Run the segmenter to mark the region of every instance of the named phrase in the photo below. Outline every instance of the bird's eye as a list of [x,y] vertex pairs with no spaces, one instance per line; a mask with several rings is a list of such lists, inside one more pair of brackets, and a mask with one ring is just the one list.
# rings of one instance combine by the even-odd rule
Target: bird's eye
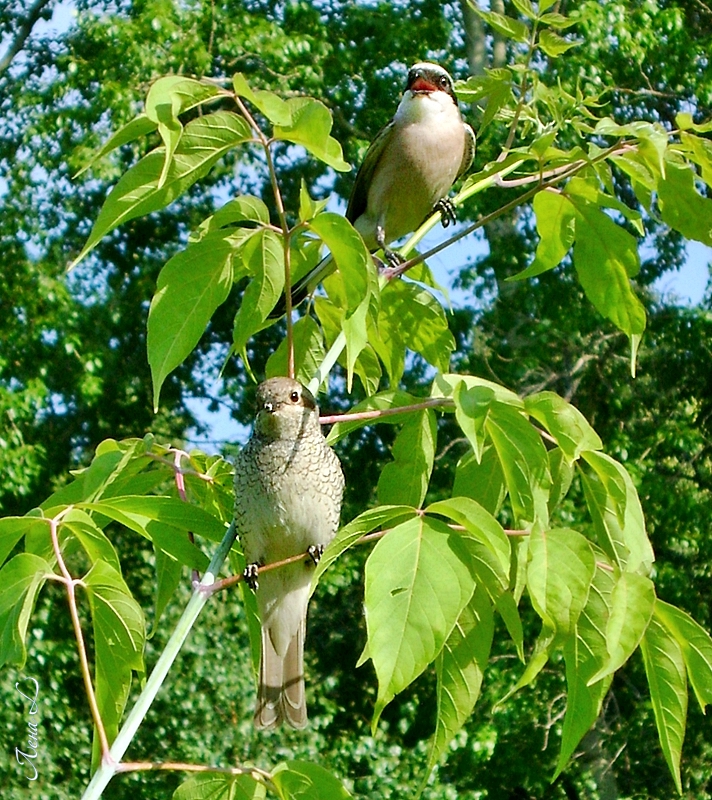
[[300,397],[299,392],[295,390],[291,392],[290,397],[290,398],[293,403],[297,403],[299,401]]
[[448,87],[448,81],[446,77],[447,76],[441,76],[439,79],[439,83],[442,88],[444,89]]

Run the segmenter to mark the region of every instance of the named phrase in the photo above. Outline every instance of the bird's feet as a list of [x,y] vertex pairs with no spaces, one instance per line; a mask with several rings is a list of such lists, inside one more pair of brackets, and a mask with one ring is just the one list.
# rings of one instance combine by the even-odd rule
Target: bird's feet
[[453,204],[449,198],[445,197],[438,201],[433,208],[433,212],[440,212],[441,216],[441,223],[444,228],[448,227],[450,224],[454,225],[457,220],[455,208]]
[[256,591],[258,587],[258,573],[260,565],[259,563],[253,563],[248,565],[247,565],[243,573],[243,578],[248,586],[254,591]]
[[309,558],[314,565],[317,565],[321,558],[323,554],[324,550],[324,544],[319,544],[317,545],[310,545],[307,551]]

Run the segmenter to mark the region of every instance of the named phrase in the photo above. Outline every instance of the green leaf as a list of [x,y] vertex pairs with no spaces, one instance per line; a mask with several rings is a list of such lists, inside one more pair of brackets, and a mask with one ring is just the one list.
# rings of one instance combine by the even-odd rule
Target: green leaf
[[458,424],[472,446],[477,462],[481,461],[483,455],[486,435],[485,424],[491,405],[494,399],[494,392],[487,386],[475,386],[468,388],[464,380],[455,389],[453,396],[455,404],[455,413]]
[[190,531],[214,541],[221,541],[226,529],[221,521],[199,507],[176,498],[160,496],[124,496],[113,498],[107,498],[99,502],[82,504],[82,507],[99,513],[116,521],[146,537],[151,538],[147,530],[150,522],[154,520],[175,528],[178,536],[183,531]]
[[198,228],[199,234],[198,239],[202,238],[207,233],[223,228],[241,225],[265,226],[269,224],[269,212],[266,205],[260,198],[250,195],[243,195],[229,201],[221,207],[212,215],[207,218]]
[[233,284],[233,263],[239,244],[228,229],[205,235],[203,239],[173,256],[165,265],[159,274],[156,291],[149,310],[147,342],[149,364],[151,368],[154,396],[154,411],[158,410],[161,386],[170,372],[182,363],[198,343],[216,309],[226,300]]
[[0,571],[0,668],[6,664],[12,664],[22,669],[26,661],[26,652],[25,641],[29,622],[35,603],[38,592],[49,575],[53,574],[52,567],[41,557],[28,553],[20,553],[8,561]]
[[552,189],[545,189],[534,196],[533,207],[536,217],[536,225],[540,238],[533,262],[523,271],[507,279],[511,281],[534,277],[557,266],[569,251],[574,241],[575,208],[565,195]]
[[243,263],[253,277],[245,290],[241,304],[234,321],[233,336],[233,349],[237,352],[243,352],[248,340],[265,326],[265,322],[283,291],[285,282],[284,250],[281,238],[273,231],[264,229],[259,231],[245,243],[242,253]]
[[312,763],[297,761],[290,761],[277,765],[272,774],[272,782],[277,789],[281,800],[345,800],[352,796],[337,778],[331,773],[322,767]]
[[123,223],[165,207],[176,199],[198,180],[206,175],[219,158],[231,149],[251,138],[249,128],[243,119],[232,112],[220,111],[199,118],[187,124],[180,142],[177,147],[164,182],[159,185],[163,169],[165,153],[163,148],[158,148],[150,153],[124,174],[106,199],[84,247],[69,268],[76,266],[96,245],[108,233]]
[[[350,391],[355,362],[368,343],[367,319],[372,297],[378,293],[378,280],[372,260],[360,236],[345,218],[337,214],[326,212],[319,215],[310,222],[310,227],[327,245],[337,265],[338,272],[346,301],[346,311],[341,326],[346,337],[347,371],[347,387]],[[332,275],[327,282],[337,280],[337,275]]]
[[699,241],[709,246],[712,246],[712,199],[703,197],[695,188],[695,173],[689,165],[677,163],[667,160],[665,178],[658,183],[658,198],[662,218],[666,223],[689,239]]
[[587,505],[596,531],[598,544],[622,570],[649,576],[655,556],[646,533],[643,514],[639,498],[631,479],[624,467],[609,456],[601,452],[585,451],[582,456],[594,470],[595,476],[580,469]]
[[587,600],[590,586],[595,572],[595,557],[589,541],[581,534],[571,529],[562,528],[545,531],[533,531],[529,540],[530,559],[527,569],[527,585],[534,608],[545,624],[560,633],[571,633]]
[[92,155],[89,161],[73,176],[75,180],[96,162],[115,149],[123,145],[131,142],[157,129],[157,123],[144,114],[140,114],[135,118],[115,132],[96,154]]
[[321,238],[330,250],[342,279],[348,310],[352,313],[357,310],[370,295],[374,280],[377,286],[377,278],[371,257],[360,236],[350,223],[343,216],[330,212],[324,212],[313,219],[309,224],[310,228]]
[[264,90],[253,90],[248,84],[245,78],[240,72],[233,76],[233,84],[236,94],[245,98],[263,113],[269,121],[276,125],[290,126],[292,122],[292,113],[290,105],[275,93]]
[[428,774],[472,712],[479,696],[484,672],[488,662],[494,631],[494,620],[491,603],[486,591],[478,585],[469,603],[462,611],[436,662],[437,686],[437,717],[435,734],[431,742],[427,768]]
[[[82,580],[88,595],[93,624],[94,636],[97,703],[109,743],[115,739],[131,685],[131,669],[144,672],[143,651],[145,640],[145,623],[142,610],[131,595],[119,572],[104,562],[98,561]],[[94,763],[98,755],[98,738],[95,731],[93,754]]]
[[639,261],[636,241],[633,236],[618,225],[608,216],[593,205],[572,195],[571,199],[576,208],[574,263],[580,282],[588,298],[597,310],[627,335],[642,334],[646,323],[645,309],[633,291],[628,276],[636,274],[639,269]]
[[416,284],[402,281],[391,281],[381,292],[381,303],[376,325],[371,333],[370,341],[386,368],[392,385],[397,385],[403,375],[407,350],[419,353],[429,363],[441,372],[448,370],[451,355],[455,348],[455,342],[442,306],[431,293]]
[[556,57],[581,44],[583,40],[566,40],[551,31],[545,29],[540,31],[539,36],[539,44],[542,50],[550,57]]
[[145,641],[145,628],[143,612],[132,596],[120,573],[107,563],[99,561],[91,569],[83,579],[82,584],[88,593],[94,626],[97,663],[101,662],[106,668],[106,675],[112,675],[110,665],[121,664],[136,670],[143,670],[143,649]]
[[682,651],[689,680],[692,685],[703,714],[706,706],[712,702],[712,639],[708,633],[683,610],[657,599],[655,606],[655,616],[675,638]]
[[462,544],[468,553],[472,570],[478,579],[482,581],[495,601],[509,586],[511,551],[510,543],[501,526],[494,517],[473,500],[463,497],[454,497],[431,504],[426,510],[427,515],[436,514],[447,518],[466,529],[460,535]]
[[341,528],[335,537],[326,547],[316,567],[312,581],[312,593],[325,570],[348,549],[359,541],[366,534],[378,529],[382,529],[391,524],[416,515],[416,509],[409,506],[397,505],[395,506],[379,506],[368,510],[359,515],[346,525]]
[[42,517],[24,516],[22,517],[6,517],[0,518],[0,566],[4,563],[21,538],[32,532],[38,533],[45,532],[48,534],[49,530],[48,521]]
[[460,538],[444,524],[432,518],[416,518],[397,526],[379,541],[368,559],[365,569],[365,607],[368,636],[368,652],[376,671],[379,687],[372,725],[374,729],[383,710],[393,697],[407,687],[438,655],[474,590],[473,577],[462,560]]
[[541,392],[526,397],[524,401],[526,412],[539,421],[554,438],[565,455],[572,461],[578,459],[581,453],[586,450],[602,450],[602,444],[601,439],[578,409],[553,392]]
[[411,413],[398,434],[392,448],[391,454],[394,459],[382,469],[378,482],[378,497],[380,505],[406,505],[419,507],[425,498],[433,465],[437,435],[437,426],[434,412],[428,409],[423,411]]
[[[323,360],[325,352],[322,332],[315,320],[310,316],[305,316],[298,319],[293,328],[293,339],[295,378],[306,386],[316,372]],[[265,368],[265,378],[287,375],[287,365],[288,355],[287,340],[285,336],[281,341],[277,349],[268,359]]]
[[351,168],[349,164],[343,160],[342,148],[338,141],[330,136],[333,121],[330,112],[324,104],[312,98],[298,97],[286,101],[291,115],[291,122],[286,125],[276,124],[274,128],[274,138],[289,141],[303,146],[313,155],[337,171],[348,172]]
[[518,20],[511,18],[499,13],[483,10],[476,6],[473,6],[473,10],[480,16],[496,31],[505,37],[521,43],[525,43],[529,41],[529,29],[526,24]]
[[69,530],[79,542],[89,558],[92,564],[98,561],[104,561],[120,572],[120,564],[115,548],[101,529],[88,514],[77,508],[73,508],[64,515],[61,521],[60,531]]
[[552,485],[549,496],[548,506],[550,516],[569,491],[573,478],[576,469],[558,446],[548,451],[549,467],[552,478]]
[[172,796],[172,800],[263,800],[266,796],[266,786],[249,775],[229,775],[221,773],[199,773],[190,777],[176,789]]
[[614,583],[614,575],[607,570],[597,569],[594,575],[586,604],[580,615],[575,631],[564,640],[563,653],[566,666],[567,700],[562,732],[561,750],[554,779],[562,772],[581,740],[597,719],[612,680],[611,675],[591,685],[590,679],[608,657],[604,632],[610,612],[611,602],[610,598]]
[[548,521],[548,492],[551,485],[547,453],[539,435],[525,417],[517,410],[501,403],[493,403],[486,421],[486,429],[497,452],[508,489],[516,524],[525,529],[536,523],[546,526]]
[[313,200],[310,195],[304,177],[300,182],[299,207],[299,218],[300,222],[304,222],[309,221],[324,211],[328,203],[328,198],[318,201]]
[[659,738],[664,755],[679,794],[683,794],[680,775],[680,760],[685,731],[688,699],[684,660],[681,647],[676,640],[658,620],[653,616],[641,642],[641,647]]
[[523,636],[523,628],[516,601],[512,592],[508,591],[500,595],[497,599],[495,607],[504,622],[508,632],[515,646],[520,660],[524,663]]
[[524,403],[518,395],[499,384],[471,375],[454,373],[450,374],[441,374],[436,376],[433,382],[431,393],[431,397],[453,397],[455,390],[463,381],[468,389],[477,386],[487,387],[493,391],[495,398],[499,403],[509,405],[519,409],[524,409]]
[[589,680],[590,685],[616,672],[629,658],[638,646],[647,628],[655,606],[655,588],[649,578],[633,573],[623,572],[616,582],[610,596],[610,612],[606,627],[606,646],[608,657],[600,668]]
[[472,451],[468,452],[458,461],[452,491],[452,496],[459,496],[468,497],[476,501],[492,514],[498,514],[506,494],[506,488],[500,462],[496,450],[491,444],[485,447],[480,464]]

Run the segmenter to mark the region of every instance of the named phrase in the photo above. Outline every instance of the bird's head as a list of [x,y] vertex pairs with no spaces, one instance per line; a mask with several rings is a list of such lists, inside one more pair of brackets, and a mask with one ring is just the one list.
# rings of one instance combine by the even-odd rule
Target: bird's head
[[287,377],[275,377],[265,381],[257,388],[257,415],[254,429],[261,435],[271,439],[296,439],[312,426],[318,427],[318,409],[315,399],[309,390],[300,383]]
[[411,67],[408,73],[406,89],[413,95],[422,94],[429,94],[437,92],[443,92],[456,102],[453,85],[453,80],[447,71],[439,65],[431,62],[420,62]]

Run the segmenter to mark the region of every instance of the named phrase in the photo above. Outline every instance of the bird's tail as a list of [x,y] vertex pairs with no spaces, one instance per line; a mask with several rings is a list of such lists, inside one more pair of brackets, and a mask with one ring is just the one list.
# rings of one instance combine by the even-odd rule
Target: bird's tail
[[280,656],[276,650],[266,627],[262,627],[262,644],[257,705],[254,717],[254,726],[259,729],[267,729],[275,727],[284,721],[295,729],[303,729],[307,723],[303,661],[305,630],[305,621],[302,620],[284,655]]
[[[321,281],[334,271],[335,265],[331,254],[327,254],[311,271],[304,276],[291,287],[292,308],[297,306],[310,294],[311,294]],[[286,313],[286,298],[284,292],[268,317],[271,319],[278,319]]]

